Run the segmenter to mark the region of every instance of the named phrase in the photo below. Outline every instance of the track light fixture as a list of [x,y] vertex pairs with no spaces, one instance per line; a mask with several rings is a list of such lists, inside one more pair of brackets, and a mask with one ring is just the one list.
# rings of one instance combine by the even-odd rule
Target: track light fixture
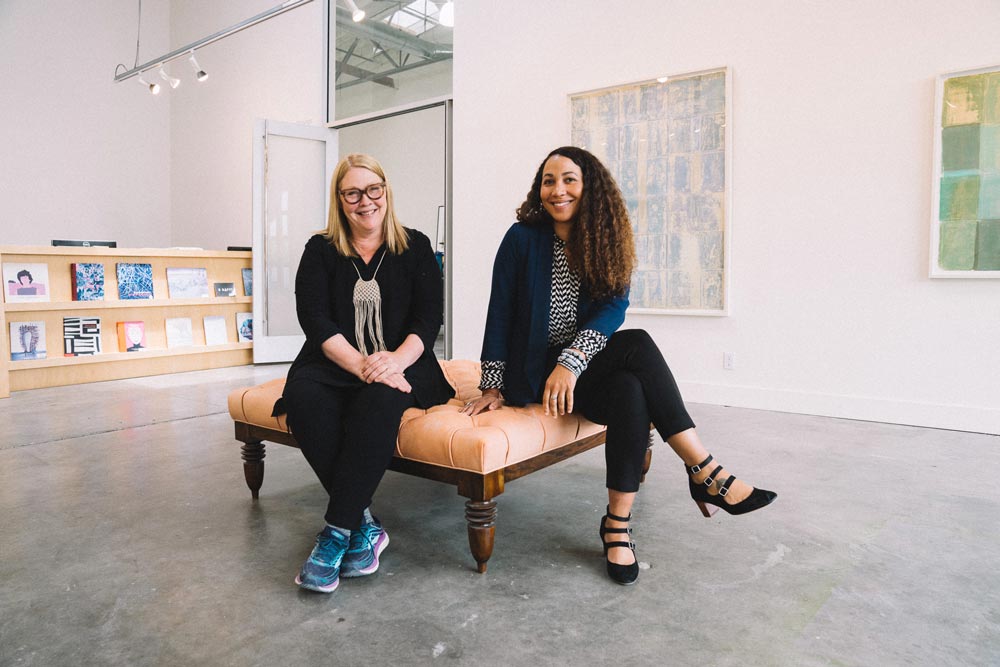
[[202,82],[208,78],[208,74],[201,68],[195,58],[194,51],[191,51],[191,54],[188,60],[196,73],[196,77],[197,81]]
[[344,0],[347,7],[352,13],[352,20],[355,22],[359,22],[363,21],[366,15],[365,11],[361,10],[356,4],[353,0]]
[[173,89],[175,89],[179,86],[181,82],[179,78],[171,77],[164,69],[162,64],[159,68],[159,73],[162,79],[168,82],[169,86]]
[[160,88],[159,84],[155,83],[148,83],[140,74],[139,78],[139,82],[143,84],[148,87],[150,94],[156,95],[160,92]]

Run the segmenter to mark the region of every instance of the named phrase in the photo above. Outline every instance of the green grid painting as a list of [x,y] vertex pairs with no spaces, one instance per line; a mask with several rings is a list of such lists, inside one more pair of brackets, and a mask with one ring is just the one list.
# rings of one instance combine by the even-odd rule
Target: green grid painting
[[953,272],[987,272],[1000,271],[1000,67],[992,70],[958,74],[944,78],[941,90],[940,136],[940,157],[938,187],[938,221],[936,258],[938,270]]

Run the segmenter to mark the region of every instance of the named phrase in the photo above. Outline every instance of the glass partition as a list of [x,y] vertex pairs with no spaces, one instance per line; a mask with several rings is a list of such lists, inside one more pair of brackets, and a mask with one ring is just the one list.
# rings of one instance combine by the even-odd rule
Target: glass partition
[[371,114],[425,100],[450,96],[452,89],[454,2],[441,0],[388,1],[384,0],[329,0],[329,71],[328,94],[329,122]]

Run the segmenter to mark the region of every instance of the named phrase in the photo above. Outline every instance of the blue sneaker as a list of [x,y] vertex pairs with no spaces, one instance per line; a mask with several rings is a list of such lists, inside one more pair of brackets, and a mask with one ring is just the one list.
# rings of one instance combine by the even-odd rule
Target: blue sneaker
[[349,538],[327,525],[317,536],[315,547],[294,581],[303,588],[324,593],[330,593],[338,587],[341,564],[349,545]]
[[341,570],[341,577],[355,577],[367,575],[375,572],[379,566],[379,556],[389,543],[388,535],[377,518],[373,517],[371,522],[364,521],[359,530],[351,532],[348,551],[343,559]]

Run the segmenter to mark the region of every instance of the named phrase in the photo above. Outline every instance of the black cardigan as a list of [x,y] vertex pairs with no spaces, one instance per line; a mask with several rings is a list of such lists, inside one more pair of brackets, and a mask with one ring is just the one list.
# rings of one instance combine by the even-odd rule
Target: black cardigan
[[[358,277],[357,268],[365,280],[369,280],[382,259],[375,278],[381,291],[382,305],[383,339],[389,350],[396,350],[410,333],[416,334],[423,341],[424,351],[415,363],[405,370],[404,375],[411,385],[416,404],[424,408],[445,402],[455,394],[444,376],[433,352],[435,340],[443,322],[443,287],[441,273],[428,238],[418,230],[408,229],[409,249],[398,255],[390,254],[384,244],[377,250],[370,263],[365,265],[360,258],[343,256],[322,236],[314,235],[306,244],[296,275],[295,288],[297,317],[307,340],[289,369],[286,385],[303,378],[334,386],[361,388],[363,381],[329,360],[321,349],[322,343],[339,332],[356,348],[353,290]],[[275,406],[275,415],[284,413],[281,399]],[[366,344],[369,351],[372,347],[369,340]]]

